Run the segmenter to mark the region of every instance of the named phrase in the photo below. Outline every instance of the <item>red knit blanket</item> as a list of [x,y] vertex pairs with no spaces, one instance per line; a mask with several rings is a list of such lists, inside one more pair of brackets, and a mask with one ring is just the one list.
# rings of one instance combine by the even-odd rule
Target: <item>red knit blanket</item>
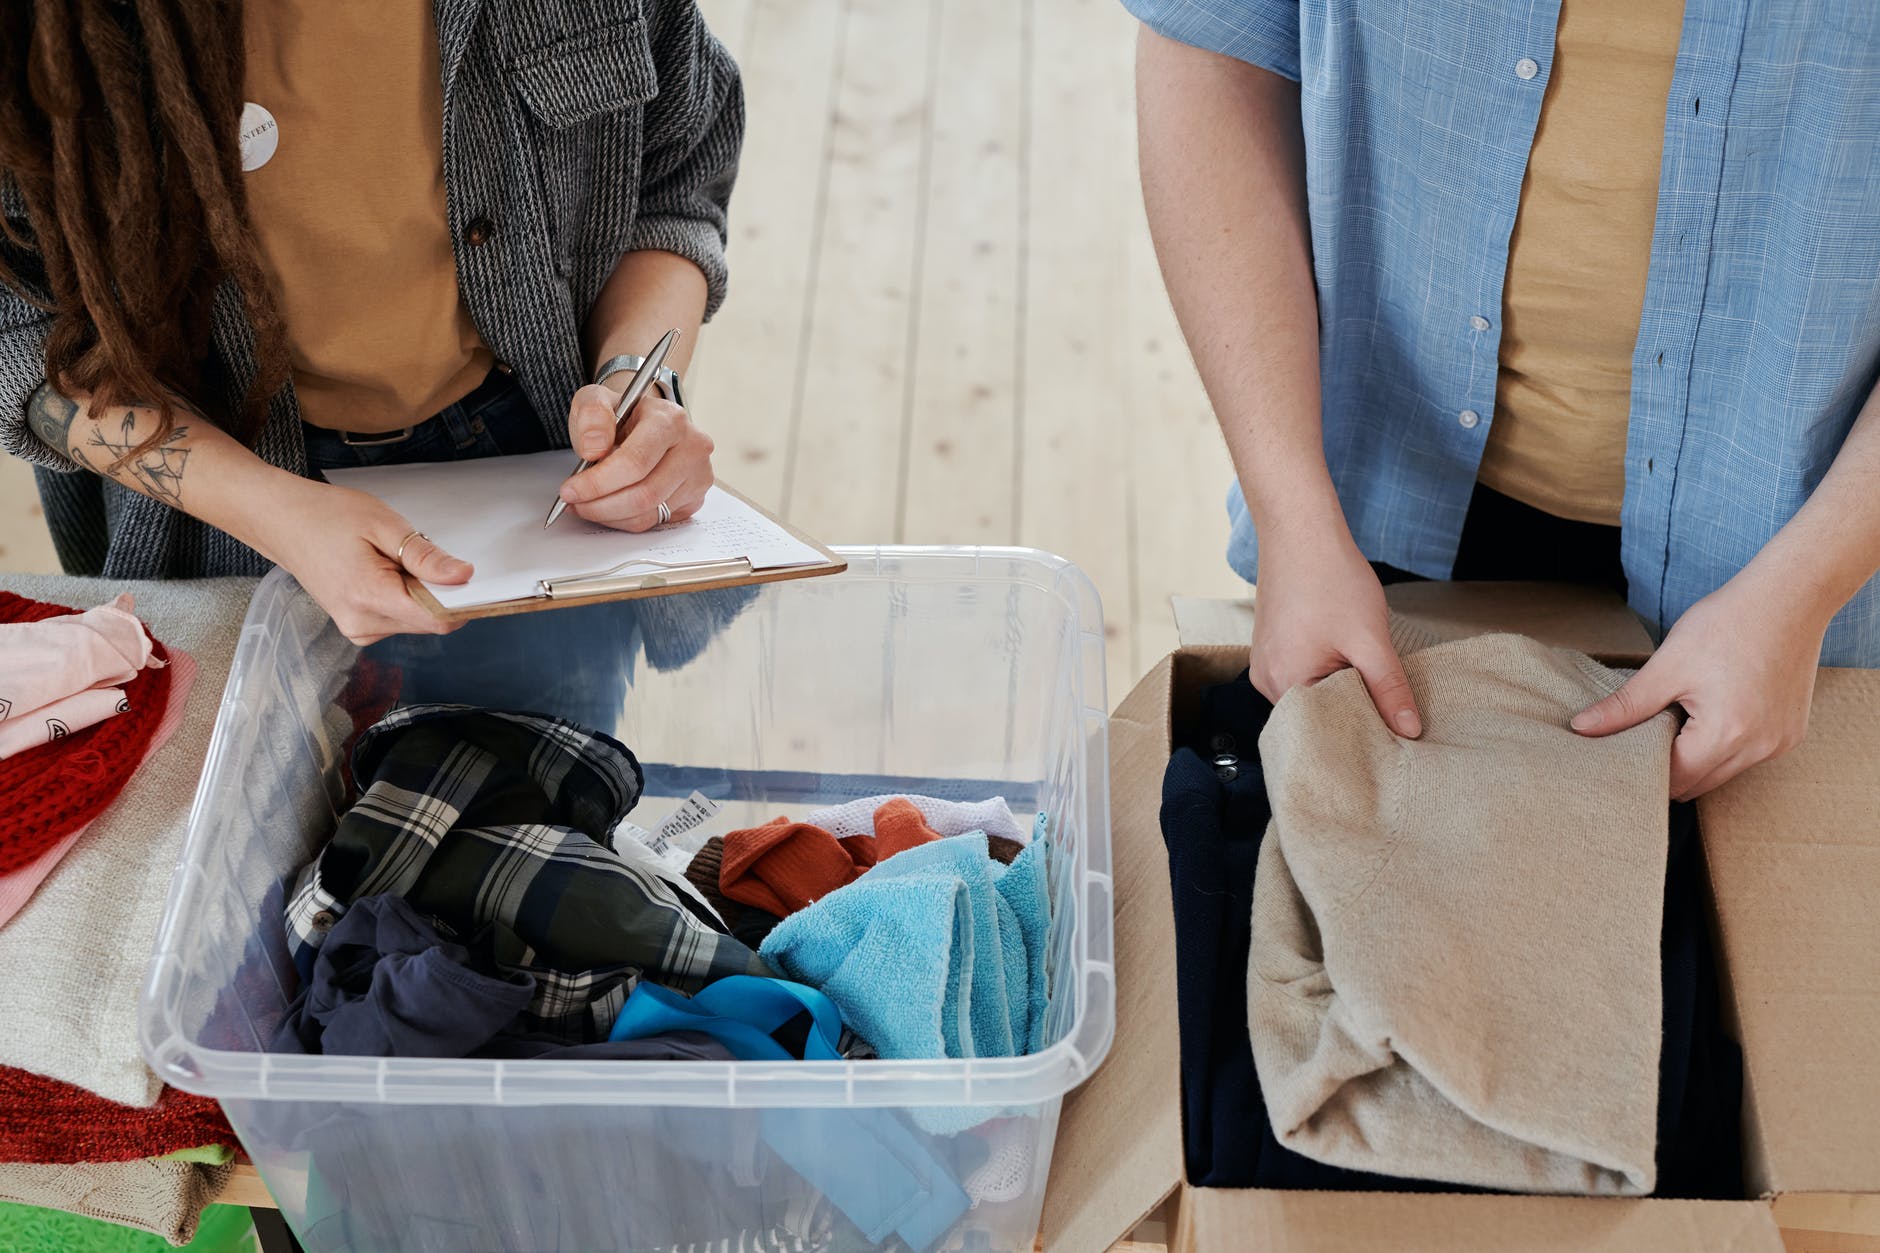
[[0,1067],[0,1162],[57,1164],[111,1162],[161,1156],[180,1150],[211,1145],[239,1145],[217,1101],[164,1086],[155,1105],[145,1109],[110,1102],[82,1088],[15,1068]]

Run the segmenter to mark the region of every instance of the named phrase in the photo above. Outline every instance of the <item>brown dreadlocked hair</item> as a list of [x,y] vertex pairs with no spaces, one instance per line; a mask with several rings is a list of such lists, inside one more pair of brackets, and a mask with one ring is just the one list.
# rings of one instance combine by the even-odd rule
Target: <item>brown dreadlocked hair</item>
[[0,212],[0,278],[53,315],[46,346],[46,378],[63,391],[89,392],[94,410],[110,404],[152,404],[162,413],[161,428],[146,448],[170,431],[173,404],[203,402],[214,294],[225,278],[235,280],[255,337],[256,376],[235,413],[207,416],[247,444],[257,436],[270,398],[288,377],[286,343],[247,216],[238,137],[244,62],[240,0],[3,0],[0,4],[0,176],[25,204],[30,238]]

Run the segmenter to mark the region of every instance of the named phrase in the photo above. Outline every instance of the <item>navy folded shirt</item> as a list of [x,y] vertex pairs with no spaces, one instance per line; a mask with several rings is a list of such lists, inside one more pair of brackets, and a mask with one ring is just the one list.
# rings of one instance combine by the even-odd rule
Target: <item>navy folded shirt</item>
[[525,1034],[520,1026],[536,985],[527,973],[499,974],[491,960],[478,961],[468,948],[441,938],[432,924],[399,896],[381,895],[358,899],[338,921],[315,956],[309,982],[289,1008],[270,1049],[276,1052],[395,1057],[597,1060],[730,1060],[731,1052],[712,1037],[694,1032],[674,1032],[637,1040],[574,1043]]

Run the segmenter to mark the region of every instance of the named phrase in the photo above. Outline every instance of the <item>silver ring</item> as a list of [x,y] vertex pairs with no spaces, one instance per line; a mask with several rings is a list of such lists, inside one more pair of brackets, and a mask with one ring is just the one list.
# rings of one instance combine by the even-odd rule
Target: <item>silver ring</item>
[[404,566],[404,555],[406,547],[412,539],[423,539],[429,542],[429,537],[414,529],[403,538],[397,548],[395,558],[396,563],[402,567]]
[[672,513],[666,501],[660,501],[657,507],[658,520],[657,525],[663,526],[669,523],[672,518]]

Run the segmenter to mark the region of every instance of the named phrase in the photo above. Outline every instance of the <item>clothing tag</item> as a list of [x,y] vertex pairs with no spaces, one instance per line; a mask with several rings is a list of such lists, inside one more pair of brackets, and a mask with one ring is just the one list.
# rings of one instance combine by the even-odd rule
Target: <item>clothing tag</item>
[[699,828],[719,811],[720,805],[696,791],[649,831],[631,822],[622,822],[618,829],[630,835],[659,855],[664,856],[676,845],[688,854],[695,853],[704,842],[683,838]]
[[654,833],[665,841],[676,843],[694,853],[704,842],[684,838],[701,827],[719,812],[720,805],[696,791],[662,820]]
[[664,856],[671,846],[668,840],[629,821],[624,821],[619,824],[618,833],[624,833],[649,848],[655,853]]
[[262,105],[246,101],[240,118],[239,143],[242,168],[245,172],[257,170],[269,162],[278,148],[279,134],[278,124],[271,112]]

